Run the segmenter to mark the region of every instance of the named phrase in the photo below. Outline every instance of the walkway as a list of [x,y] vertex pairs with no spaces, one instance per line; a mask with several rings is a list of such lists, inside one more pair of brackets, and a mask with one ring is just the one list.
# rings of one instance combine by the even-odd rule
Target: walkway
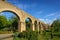
[[0,40],[9,40],[7,39],[12,40],[13,40],[13,39],[12,35],[14,34],[0,34]]

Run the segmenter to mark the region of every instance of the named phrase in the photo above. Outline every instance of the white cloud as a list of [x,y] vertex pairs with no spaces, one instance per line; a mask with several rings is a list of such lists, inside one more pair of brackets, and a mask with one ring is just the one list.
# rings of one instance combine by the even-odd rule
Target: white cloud
[[56,13],[51,13],[45,16],[45,18],[48,17],[52,16],[56,17],[60,16],[60,12],[54,12]]
[[44,22],[45,23],[47,23],[48,19],[38,19]]
[[3,13],[0,13],[0,15],[3,15]]
[[22,9],[26,9],[31,8],[36,6],[36,4],[35,3],[31,4],[14,4],[18,6],[16,7],[18,7]]
[[38,14],[38,15],[44,12],[41,11],[39,11],[35,13]]
[[40,20],[47,24],[52,24],[53,21],[57,19],[55,18],[51,20],[49,19],[38,19]]
[[57,13],[53,14],[54,13],[44,16],[47,17],[55,15]]
[[36,11],[34,15],[39,18],[43,15],[40,15],[44,12],[43,11]]
[[22,9],[26,9],[30,6],[23,4],[14,4],[18,6],[17,7]]

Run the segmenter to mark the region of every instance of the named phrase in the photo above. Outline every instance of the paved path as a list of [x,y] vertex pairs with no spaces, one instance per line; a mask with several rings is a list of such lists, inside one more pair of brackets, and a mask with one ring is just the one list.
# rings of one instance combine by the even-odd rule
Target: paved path
[[12,35],[14,34],[0,34],[0,40],[3,39],[12,38]]

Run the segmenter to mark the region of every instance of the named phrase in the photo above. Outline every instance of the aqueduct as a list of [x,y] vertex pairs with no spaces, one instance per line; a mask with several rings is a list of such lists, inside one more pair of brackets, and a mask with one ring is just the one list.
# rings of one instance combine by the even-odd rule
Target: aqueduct
[[3,12],[7,11],[10,12],[15,13],[13,14],[17,15],[18,19],[19,19],[18,26],[18,30],[19,32],[26,31],[26,26],[24,25],[26,25],[25,21],[28,17],[31,21],[31,26],[32,24],[31,28],[30,26],[31,30],[35,31],[36,30],[40,31],[38,30],[45,30],[43,29],[47,27],[46,24],[45,24],[39,20],[28,14],[22,10],[16,7],[9,3],[4,0],[0,0],[0,13]]

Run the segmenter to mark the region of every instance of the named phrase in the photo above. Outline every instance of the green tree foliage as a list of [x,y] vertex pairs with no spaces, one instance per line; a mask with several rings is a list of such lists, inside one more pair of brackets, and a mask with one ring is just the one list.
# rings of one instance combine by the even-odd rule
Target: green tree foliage
[[54,20],[51,26],[51,36],[52,40],[60,40],[60,19],[56,19],[58,20]]
[[60,30],[60,20],[58,19],[54,21],[53,22],[51,26],[52,28],[53,33],[54,32],[59,32]]
[[11,27],[13,31],[16,31],[18,28],[18,18],[16,16],[12,16],[10,20],[11,22]]
[[0,16],[0,29],[2,29],[7,26],[7,18],[4,16]]
[[3,29],[1,30],[13,31],[13,32],[17,30],[18,28],[18,18],[15,16],[11,16],[11,19],[6,19],[8,18],[2,15],[0,15],[0,30]]

